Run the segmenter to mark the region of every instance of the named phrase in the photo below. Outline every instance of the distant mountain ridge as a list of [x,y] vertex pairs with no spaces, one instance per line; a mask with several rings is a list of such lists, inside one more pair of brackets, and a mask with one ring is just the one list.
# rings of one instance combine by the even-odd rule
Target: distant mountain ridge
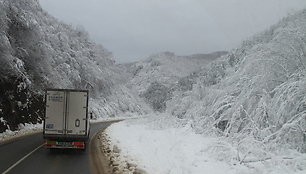
[[[126,66],[127,70],[130,74],[130,78],[127,82],[127,86],[133,89],[151,105],[154,110],[159,111],[165,111],[166,107],[165,102],[171,98],[173,91],[188,88],[191,84],[186,83],[185,80],[200,70],[211,62],[216,60],[223,55],[224,55],[228,52],[222,51],[217,52],[206,54],[197,54],[189,56],[178,56],[171,52],[164,52],[152,55],[145,59],[134,63],[127,64]],[[183,86],[186,84],[187,86]]]

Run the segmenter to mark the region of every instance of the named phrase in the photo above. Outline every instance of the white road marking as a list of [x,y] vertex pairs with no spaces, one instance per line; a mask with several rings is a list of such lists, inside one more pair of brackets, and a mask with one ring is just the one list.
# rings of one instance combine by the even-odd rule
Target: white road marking
[[7,173],[20,163],[24,160],[29,156],[32,154],[44,145],[45,144],[43,144],[39,146],[35,149],[26,155],[14,164],[5,171],[1,174],[6,174]]

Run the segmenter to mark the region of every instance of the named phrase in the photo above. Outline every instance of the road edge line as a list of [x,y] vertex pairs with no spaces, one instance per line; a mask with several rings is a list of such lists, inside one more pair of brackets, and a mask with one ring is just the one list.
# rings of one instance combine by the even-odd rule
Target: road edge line
[[36,148],[32,151],[19,160],[14,164],[2,173],[2,174],[6,174],[7,173],[15,167],[29,156],[32,154],[44,145],[45,144],[42,144]]

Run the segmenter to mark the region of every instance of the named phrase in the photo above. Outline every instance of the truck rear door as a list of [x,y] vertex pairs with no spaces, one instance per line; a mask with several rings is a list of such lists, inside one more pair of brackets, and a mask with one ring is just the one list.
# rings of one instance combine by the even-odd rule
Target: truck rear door
[[67,107],[66,126],[67,135],[87,135],[87,106],[88,108],[87,102],[88,102],[87,98],[88,92],[83,92],[85,91],[80,92],[71,91],[67,92]]
[[47,91],[46,98],[46,114],[44,132],[46,134],[63,134],[65,133],[64,128],[65,130],[65,113],[66,103],[65,92],[63,91]]

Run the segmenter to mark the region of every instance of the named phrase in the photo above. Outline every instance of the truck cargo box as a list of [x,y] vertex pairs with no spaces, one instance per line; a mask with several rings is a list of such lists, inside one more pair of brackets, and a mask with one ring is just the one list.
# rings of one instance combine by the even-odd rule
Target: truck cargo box
[[85,148],[85,143],[89,136],[88,104],[88,90],[57,89],[47,89],[45,95],[45,117],[43,131],[43,136],[46,141],[45,143],[45,147],[50,148]]

